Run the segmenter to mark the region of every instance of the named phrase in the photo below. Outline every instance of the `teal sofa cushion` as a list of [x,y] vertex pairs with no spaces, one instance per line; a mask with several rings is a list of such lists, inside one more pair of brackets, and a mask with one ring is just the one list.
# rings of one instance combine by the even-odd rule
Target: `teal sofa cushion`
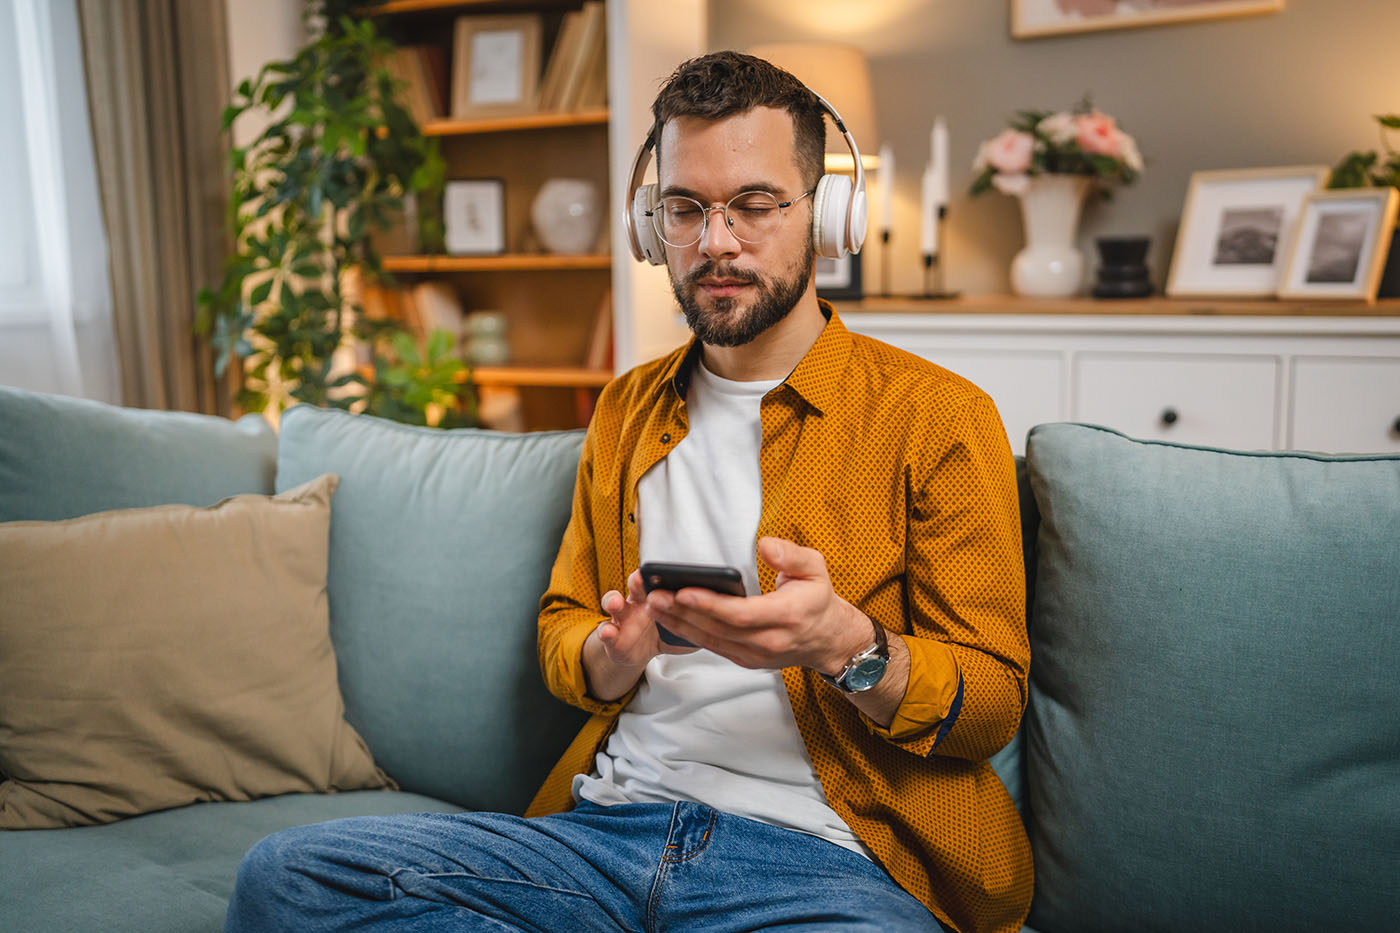
[[99,826],[51,830],[11,831],[0,836],[0,928],[28,933],[65,933],[100,930],[106,933],[219,933],[244,852],[265,835],[288,827],[342,817],[427,812],[456,812],[459,808],[423,796],[397,792],[360,791],[336,794],[295,794],[239,803],[206,803],[154,813]]
[[581,431],[516,435],[468,429],[446,431],[410,427],[370,417],[297,405],[282,418],[276,485],[282,491],[328,471],[341,477],[332,510],[328,583],[331,623],[347,717],[367,742],[377,762],[407,790],[437,796],[470,808],[521,813],[583,722],[584,714],[554,699],[543,686],[536,645],[539,603],[567,523],[583,436]]
[[237,421],[195,414],[121,408],[91,401],[0,387],[0,521],[66,519],[105,510],[171,504],[206,506],[238,493],[271,494],[276,466],[277,435],[263,417],[251,414]]
[[1233,452],[1135,440],[1105,429],[1054,423],[1032,429],[1026,454],[1040,521],[1031,632],[1031,698],[1024,729],[1030,835],[1036,859],[1036,892],[1029,923],[1045,933],[1139,930],[1393,930],[1400,914],[1400,499],[1400,457]]

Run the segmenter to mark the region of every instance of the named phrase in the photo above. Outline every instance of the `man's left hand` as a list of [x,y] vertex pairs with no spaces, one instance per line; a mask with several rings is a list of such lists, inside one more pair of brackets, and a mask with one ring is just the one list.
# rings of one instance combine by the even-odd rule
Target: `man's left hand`
[[871,620],[835,592],[822,553],[777,537],[762,537],[757,544],[760,558],[778,572],[773,592],[753,597],[735,597],[699,588],[686,588],[677,593],[654,591],[646,599],[657,620],[677,634],[744,667],[755,669],[778,669],[790,666],[808,667],[830,675],[837,674],[854,655],[868,647],[872,639]]

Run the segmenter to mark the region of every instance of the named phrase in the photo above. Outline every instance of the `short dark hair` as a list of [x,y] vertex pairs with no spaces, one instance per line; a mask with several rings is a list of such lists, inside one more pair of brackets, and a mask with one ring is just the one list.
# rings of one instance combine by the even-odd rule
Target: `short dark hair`
[[760,106],[784,110],[790,115],[794,126],[794,144],[798,167],[807,186],[814,186],[823,173],[826,138],[825,111],[812,91],[790,73],[760,58],[732,51],[721,51],[691,59],[681,64],[663,85],[652,106],[658,163],[660,159],[661,130],[667,121],[680,117],[692,117],[715,120],[743,113]]

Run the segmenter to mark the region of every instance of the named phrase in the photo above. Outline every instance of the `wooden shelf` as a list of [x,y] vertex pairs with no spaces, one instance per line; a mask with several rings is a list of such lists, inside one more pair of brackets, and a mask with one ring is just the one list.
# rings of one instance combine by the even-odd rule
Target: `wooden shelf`
[[429,121],[421,127],[424,136],[449,136],[588,126],[606,125],[609,120],[609,111],[605,109],[571,112],[543,112],[504,117],[465,119],[446,118]]
[[429,273],[462,272],[607,270],[611,268],[611,257],[605,254],[572,255],[562,254],[505,254],[486,256],[415,255],[395,255],[383,257],[383,266],[387,271],[402,273]]
[[525,367],[504,366],[500,367],[476,367],[470,371],[471,381],[480,386],[542,387],[553,388],[601,388],[613,379],[613,373],[609,370],[600,370],[577,367]]
[[974,295],[950,299],[927,299],[916,296],[883,298],[869,297],[857,302],[834,302],[840,313],[979,314],[1114,315],[1152,316],[1157,315],[1328,317],[1400,317],[1400,299],[1382,299],[1371,305],[1357,300],[1336,301],[1316,300],[1309,301],[1269,299],[1189,298],[1096,299],[1088,297],[1074,297],[1061,299],[1020,297],[1007,295]]
[[537,8],[564,5],[568,0],[532,0],[528,3],[523,3],[518,0],[386,0],[379,3],[369,3],[357,9],[356,14],[363,16],[379,16],[418,12],[461,10],[465,12],[486,12],[493,9],[528,8]]

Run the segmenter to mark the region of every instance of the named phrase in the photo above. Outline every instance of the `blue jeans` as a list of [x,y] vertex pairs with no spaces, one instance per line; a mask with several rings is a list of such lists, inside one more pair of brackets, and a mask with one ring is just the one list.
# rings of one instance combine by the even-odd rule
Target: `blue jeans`
[[933,915],[877,865],[858,854],[821,839],[690,803],[599,806],[583,801],[572,812],[530,819],[491,813],[437,814],[342,819],[281,831],[258,842],[243,859],[227,917],[226,931],[310,931],[368,927],[423,931],[520,929],[550,931],[752,930],[781,925],[786,930],[940,930]]

